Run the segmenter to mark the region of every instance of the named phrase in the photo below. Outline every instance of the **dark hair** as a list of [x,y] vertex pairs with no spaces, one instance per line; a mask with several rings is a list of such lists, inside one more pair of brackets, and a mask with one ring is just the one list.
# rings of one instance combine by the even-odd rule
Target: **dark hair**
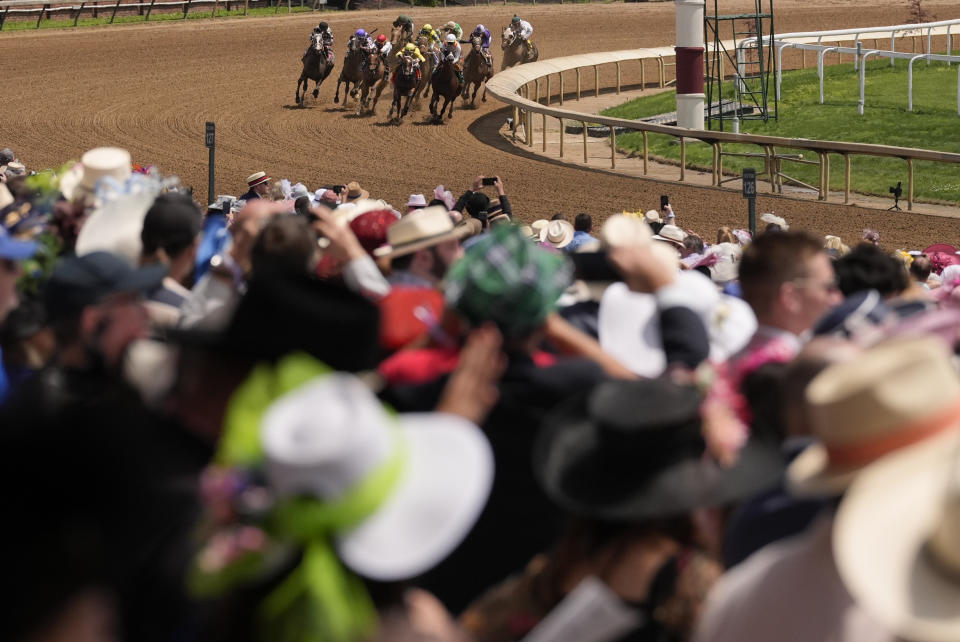
[[257,275],[269,274],[280,275],[306,275],[317,249],[317,239],[313,230],[304,218],[294,215],[282,215],[271,219],[257,237],[251,251],[252,272]]
[[591,216],[586,213],[580,213],[576,215],[574,222],[574,230],[576,231],[591,232],[593,224]]
[[568,220],[567,216],[561,212],[557,212],[552,216],[550,220]]
[[310,211],[311,196],[300,196],[295,200],[294,205],[295,213],[310,220],[313,215]]
[[823,251],[820,240],[806,232],[794,231],[781,231],[776,233],[766,233],[759,235],[745,248],[739,267],[739,276],[744,300],[748,302],[755,311],[768,309],[775,298],[776,292],[782,284],[806,275],[806,261]]
[[200,233],[202,225],[202,213],[190,196],[182,193],[170,192],[158,195],[145,216],[141,232],[142,251],[146,256],[162,250],[171,258],[178,256],[192,244]]
[[932,270],[932,265],[928,256],[924,254],[915,257],[909,267],[909,271],[914,280],[924,282],[928,279]]
[[845,296],[864,290],[877,290],[884,298],[902,293],[908,286],[908,278],[903,263],[889,256],[877,246],[870,243],[860,243],[850,253],[836,261],[834,265],[840,289]]
[[485,211],[488,209],[490,201],[489,197],[481,192],[473,192],[466,198],[465,208],[471,216],[476,217],[481,211]]
[[411,253],[391,259],[391,271],[405,271],[409,269],[412,264],[413,259],[416,252],[411,252]]

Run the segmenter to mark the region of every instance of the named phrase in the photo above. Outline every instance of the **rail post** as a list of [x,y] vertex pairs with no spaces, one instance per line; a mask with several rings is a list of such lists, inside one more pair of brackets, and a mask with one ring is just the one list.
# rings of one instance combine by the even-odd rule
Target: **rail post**
[[718,187],[722,184],[723,164],[723,154],[722,150],[723,144],[718,142],[717,145],[717,185]]
[[594,65],[595,79],[595,97],[599,97],[599,65]]
[[559,118],[559,157],[563,159],[564,153],[564,139],[565,129],[564,120],[561,118]]
[[665,67],[662,55],[657,58],[658,62],[659,74],[659,87],[662,88],[665,86]]
[[243,15],[246,16],[248,12],[249,4],[249,0],[244,0],[244,4]]
[[646,85],[645,74],[645,70],[644,59],[641,59],[640,63],[641,77],[641,89],[645,89]]
[[155,0],[151,0],[150,4],[147,10],[145,21],[149,21],[150,16],[155,3]]
[[685,137],[680,136],[680,147],[681,151],[680,168],[680,182],[685,182],[686,151]]
[[550,105],[551,93],[551,82],[549,73],[546,77],[545,103],[548,107]]
[[851,160],[848,153],[844,153],[845,171],[845,189],[844,204],[846,205],[850,203],[851,181]]
[[546,153],[547,147],[547,117],[546,113],[542,113],[542,151]]
[[907,161],[908,169],[908,205],[907,210],[912,212],[914,200],[914,159],[908,157]]
[[719,154],[718,149],[719,143],[715,142],[711,142],[712,150],[712,167],[711,186],[719,186],[719,180],[717,171],[718,169],[718,160]]
[[576,68],[577,100],[579,101],[581,98],[581,72],[580,67]]
[[562,107],[564,100],[564,84],[563,73],[562,71],[558,73],[559,79],[559,102]]
[[643,174],[646,175],[648,174],[648,132],[645,130],[641,130],[642,135],[643,149],[643,158],[642,162],[643,166]]
[[610,135],[611,157],[611,168],[614,169],[616,168],[616,147],[615,128],[611,124],[610,129]]
[[527,145],[532,148],[534,143],[534,126],[534,111],[528,111],[527,114],[528,127],[529,127],[527,138]]
[[619,95],[621,94],[621,64],[618,60],[616,63],[616,94]]
[[584,163],[588,163],[588,149],[587,147],[588,143],[587,136],[588,138],[587,125],[586,121],[581,121],[582,127],[583,151]]
[[183,19],[186,19],[189,9],[191,2],[191,0],[187,0],[184,5]]
[[111,17],[110,22],[110,24],[113,24],[117,11],[120,5],[121,0],[117,0],[114,6]]

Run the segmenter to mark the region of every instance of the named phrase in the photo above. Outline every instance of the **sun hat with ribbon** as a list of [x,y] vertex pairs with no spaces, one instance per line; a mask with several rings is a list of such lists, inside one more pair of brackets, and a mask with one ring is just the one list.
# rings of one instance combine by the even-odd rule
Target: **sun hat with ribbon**
[[833,526],[833,547],[837,568],[844,583],[858,604],[900,638],[917,642],[960,642],[960,432],[952,430],[944,434],[881,459],[858,476],[842,500]]
[[247,184],[250,189],[260,184],[267,182],[271,180],[269,176],[265,172],[261,171],[250,175],[247,179]]
[[948,346],[935,336],[897,338],[876,345],[852,360],[832,365],[811,381],[806,391],[806,405],[812,431],[818,442],[810,446],[794,459],[787,471],[788,486],[793,493],[802,496],[842,494],[861,470],[880,457],[957,427],[960,423],[960,380],[950,361]]
[[258,615],[271,640],[357,640],[374,633],[377,613],[360,577],[381,581],[397,581],[417,576],[441,561],[461,542],[483,509],[492,484],[493,462],[490,445],[476,425],[446,413],[390,415],[358,378],[333,372],[309,356],[295,353],[274,364],[257,366],[230,399],[215,466],[205,474],[206,538],[193,564],[189,584],[194,595],[211,598],[262,580],[302,552],[300,561],[259,605]]
[[386,257],[395,258],[451,240],[461,239],[471,231],[465,227],[455,227],[447,209],[442,206],[432,206],[411,212],[387,230],[388,244],[377,249],[375,253],[376,257]]
[[415,209],[424,208],[428,205],[425,196],[422,194],[411,194],[405,206],[409,209]]
[[522,337],[542,325],[548,314],[554,310],[560,296],[572,281],[573,267],[565,257],[538,246],[529,240],[517,226],[504,224],[496,226],[468,249],[463,257],[453,265],[446,277],[444,288],[447,304],[455,309],[471,324],[478,325],[488,321],[493,321],[508,338]]

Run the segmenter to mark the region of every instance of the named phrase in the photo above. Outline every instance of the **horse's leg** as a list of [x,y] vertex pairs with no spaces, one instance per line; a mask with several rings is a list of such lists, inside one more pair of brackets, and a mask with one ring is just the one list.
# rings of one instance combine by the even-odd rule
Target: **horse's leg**
[[[449,110],[447,118],[450,119],[452,118],[452,114],[454,109],[455,103],[456,93],[448,99],[446,99],[449,103]],[[441,116],[442,114],[444,112],[441,112]],[[446,103],[444,106],[446,107]]]
[[373,103],[370,109],[371,113],[375,113],[377,104],[380,96],[384,89],[386,84],[386,80],[382,79],[377,85],[373,100]]
[[301,75],[297,82],[297,86],[295,96],[295,101],[297,105],[302,106],[300,96],[300,92],[301,86],[303,82],[303,76]]
[[[323,78],[322,80],[322,76],[320,79],[315,79],[315,88],[313,92],[313,96],[316,100],[317,99],[319,95],[319,91],[320,83],[321,85]],[[305,86],[305,90],[306,92],[306,88]]]
[[337,85],[335,93],[334,104],[339,103],[339,94],[341,83],[343,82],[343,78],[342,73],[338,78]]

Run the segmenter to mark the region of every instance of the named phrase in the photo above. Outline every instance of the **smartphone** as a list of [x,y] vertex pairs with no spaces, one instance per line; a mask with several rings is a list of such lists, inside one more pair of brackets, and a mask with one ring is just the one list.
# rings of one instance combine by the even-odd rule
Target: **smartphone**
[[669,206],[669,196],[667,195],[661,195],[660,198],[660,209],[663,210],[668,204]]
[[485,186],[492,186],[496,184],[496,177],[486,177],[482,179],[482,184]]

